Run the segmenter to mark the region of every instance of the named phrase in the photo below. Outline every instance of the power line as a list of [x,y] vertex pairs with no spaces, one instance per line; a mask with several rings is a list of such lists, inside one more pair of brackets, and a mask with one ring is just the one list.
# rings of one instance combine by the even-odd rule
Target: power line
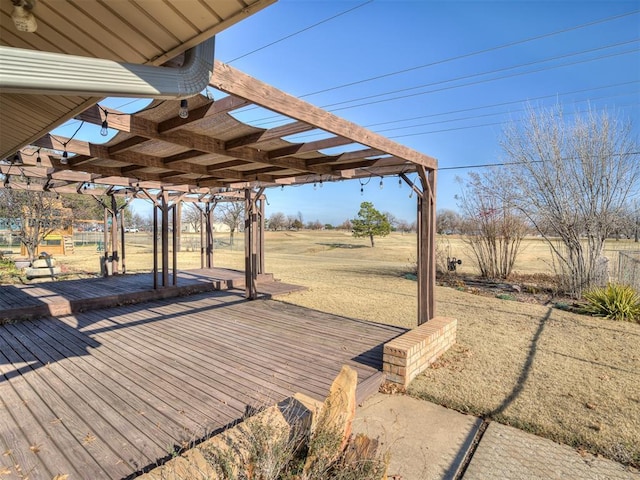
[[[364,128],[370,128],[377,125],[384,125],[392,123],[398,123],[406,121],[440,116],[492,107],[533,101],[542,99],[562,96],[578,92],[581,92],[611,87],[611,86],[580,90],[559,94],[555,94],[514,101],[484,106],[439,113],[389,122],[382,122],[375,124],[363,125]],[[466,120],[471,120],[491,116],[503,115],[523,111],[522,109],[506,112],[499,112],[475,115],[464,117],[424,123],[392,128],[371,130],[376,133],[382,133],[394,130],[401,130],[423,126],[455,122]],[[400,138],[404,136],[412,136],[473,128],[497,125],[505,123],[504,121],[484,124],[476,125],[426,132],[403,135],[391,136],[387,138]],[[581,103],[604,99],[629,95],[631,93],[620,93],[613,95],[605,95],[598,97],[591,97],[587,99],[578,101],[573,103]],[[312,132],[303,134],[296,135],[296,139],[318,136],[325,132]],[[635,82],[627,82],[613,86],[624,85],[630,83],[640,83],[640,81]],[[621,105],[624,107],[638,104]]]
[[[477,128],[489,126],[503,125],[508,122],[500,121],[502,122],[495,122],[475,125],[460,127],[454,127],[446,129],[427,131],[429,132],[420,132],[398,135],[390,136],[386,138],[393,139],[410,137],[414,136],[418,136],[436,133],[442,133],[451,131],[468,129],[473,128]],[[624,105],[622,107],[626,107],[638,105],[638,102],[630,104]],[[584,111],[580,112],[575,112],[571,114],[584,113]]]
[[[473,86],[494,81],[501,80],[534,73],[538,73],[558,68],[566,67],[638,52],[640,49],[635,49],[612,53],[591,58],[558,64],[522,72],[516,72],[501,76],[454,85],[403,95],[336,108],[328,108],[363,100],[381,97],[395,93],[444,84],[485,75],[491,74],[559,59],[623,45],[631,43],[637,43],[639,39],[629,41],[598,48],[522,64],[469,75],[418,86],[378,94],[324,105],[319,107],[333,112],[366,106],[433,93],[464,87]],[[272,115],[267,117],[260,118],[253,121],[253,125],[260,126],[275,122],[274,117],[279,119],[280,115]],[[259,107],[252,107],[242,111],[246,112]]]
[[636,10],[626,13],[602,19],[557,31],[532,37],[477,51],[429,63],[408,68],[348,83],[301,95],[300,98],[311,96],[360,84],[420,69],[438,65],[502,49],[522,44],[568,32],[615,20],[637,14],[640,10]]
[[[445,170],[455,170],[464,169],[481,168],[496,167],[514,165],[518,165],[532,163],[543,163],[543,160],[534,160],[530,161],[505,162],[495,163],[491,163],[472,165],[457,166],[447,167],[438,167],[436,170],[440,171]],[[619,156],[640,155],[640,151],[635,152],[617,153],[608,154],[610,156]],[[559,159],[565,161],[568,160],[575,159],[575,157],[568,157],[566,158]]]
[[232,63],[238,60],[274,45],[285,40],[323,24],[341,16],[360,8],[368,4],[373,2],[373,0],[368,0],[363,3],[337,14],[323,20],[279,39],[272,42],[261,47],[255,49],[231,60],[226,63]]
[[[531,62],[528,62],[513,66],[505,67],[488,71],[461,76],[446,80],[390,91],[382,93],[339,102],[325,105],[321,108],[326,108],[348,103],[399,93],[461,80],[483,76],[538,64],[585,54],[638,42],[640,38],[635,39],[595,48],[557,56]],[[566,64],[571,65],[578,63],[599,59],[604,57],[596,57],[593,59],[588,59]],[[565,66],[565,64],[560,65],[545,67],[549,69],[557,68]],[[517,74],[524,74],[536,72],[541,70],[535,70],[532,72],[521,72]],[[507,77],[500,77],[486,80],[489,81]],[[637,51],[638,50],[632,50],[625,53]],[[617,54],[608,54],[612,56]]]
[[[578,93],[582,93],[633,84],[640,83],[640,79],[636,81],[625,82],[619,83],[585,89],[574,90],[569,92],[557,93],[535,97],[511,101],[492,104],[449,111],[397,120],[381,122],[365,125],[368,128],[376,126],[422,119],[471,111],[522,103],[528,100],[528,102],[569,95]],[[588,100],[608,98],[612,95],[594,98]],[[616,96],[629,95],[627,94],[617,94]]]

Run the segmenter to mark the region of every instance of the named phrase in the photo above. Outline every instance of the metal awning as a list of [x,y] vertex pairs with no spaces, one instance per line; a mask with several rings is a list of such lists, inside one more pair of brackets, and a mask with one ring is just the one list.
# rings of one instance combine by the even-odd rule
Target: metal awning
[[[143,2],[132,0],[120,0],[115,2],[44,0],[23,0],[24,4],[35,5],[31,12],[37,25],[36,32],[25,32],[17,29],[12,19],[14,8],[12,0],[0,0],[0,46],[57,53],[144,65],[161,65],[212,37],[221,31],[275,2],[276,0],[158,0]],[[0,159],[10,155],[36,140],[101,99],[94,96],[9,93],[0,91]]]

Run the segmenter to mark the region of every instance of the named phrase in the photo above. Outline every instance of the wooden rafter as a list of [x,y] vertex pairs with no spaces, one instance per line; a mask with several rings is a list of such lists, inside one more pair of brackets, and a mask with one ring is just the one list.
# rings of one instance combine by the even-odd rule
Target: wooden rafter
[[382,136],[369,131],[358,125],[343,119],[310,104],[285,93],[269,85],[216,60],[211,82],[211,86],[232,95],[247,99],[256,104],[299,121],[304,122],[336,135],[350,138],[357,143],[382,150],[423,166],[431,170],[437,168],[437,161],[433,158],[394,142]]

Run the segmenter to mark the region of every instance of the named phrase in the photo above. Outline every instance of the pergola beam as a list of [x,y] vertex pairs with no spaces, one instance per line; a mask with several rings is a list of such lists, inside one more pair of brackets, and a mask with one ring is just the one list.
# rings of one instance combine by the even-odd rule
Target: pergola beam
[[433,158],[394,142],[380,135],[374,133],[356,124],[340,118],[330,113],[290,95],[216,60],[210,84],[214,87],[229,94],[244,98],[255,104],[326,131],[339,136],[349,137],[355,142],[374,148],[383,150],[387,153],[403,158],[432,170],[437,168],[437,161]]

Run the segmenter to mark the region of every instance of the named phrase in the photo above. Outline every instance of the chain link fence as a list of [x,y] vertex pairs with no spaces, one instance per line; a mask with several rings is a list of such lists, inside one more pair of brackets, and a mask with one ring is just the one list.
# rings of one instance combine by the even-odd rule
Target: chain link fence
[[618,283],[629,285],[640,291],[640,250],[636,251],[618,251],[618,257],[616,277]]

